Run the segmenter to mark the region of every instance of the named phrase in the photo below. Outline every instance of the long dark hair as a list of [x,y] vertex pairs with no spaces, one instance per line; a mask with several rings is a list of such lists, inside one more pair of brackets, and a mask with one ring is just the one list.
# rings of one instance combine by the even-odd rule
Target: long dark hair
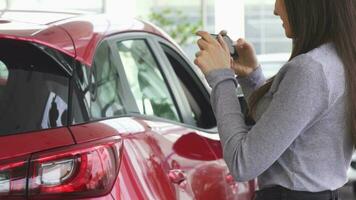
[[[289,21],[293,34],[293,48],[290,60],[299,55],[307,52],[327,42],[334,43],[336,50],[344,65],[345,72],[346,86],[348,97],[347,109],[348,113],[348,126],[353,138],[354,144],[356,144],[356,0],[284,0]],[[253,119],[257,103],[262,97],[271,87],[274,78],[271,78],[267,83],[253,93],[248,100],[250,111],[250,115]]]

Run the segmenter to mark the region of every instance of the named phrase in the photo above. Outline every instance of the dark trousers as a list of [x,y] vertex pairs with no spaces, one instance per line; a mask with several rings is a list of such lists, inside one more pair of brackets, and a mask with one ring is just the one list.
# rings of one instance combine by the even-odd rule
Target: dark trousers
[[340,200],[338,190],[334,191],[311,192],[294,191],[280,186],[279,186],[275,186],[275,187],[264,189],[261,190],[256,192],[256,195],[255,200]]

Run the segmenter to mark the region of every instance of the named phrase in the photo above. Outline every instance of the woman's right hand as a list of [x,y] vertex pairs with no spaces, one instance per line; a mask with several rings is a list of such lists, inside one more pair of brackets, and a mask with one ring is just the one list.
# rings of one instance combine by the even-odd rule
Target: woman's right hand
[[231,63],[231,68],[235,71],[236,75],[237,75],[241,77],[245,77],[252,73],[259,66],[256,54],[253,46],[249,43],[243,39],[239,39],[238,41],[237,39],[236,45],[235,47],[237,51],[239,56],[238,58],[234,60],[232,58]]

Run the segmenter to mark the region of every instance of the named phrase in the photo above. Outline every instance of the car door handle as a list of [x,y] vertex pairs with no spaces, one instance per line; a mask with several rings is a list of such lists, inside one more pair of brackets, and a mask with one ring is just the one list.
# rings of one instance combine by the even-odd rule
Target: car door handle
[[230,173],[226,175],[226,180],[227,184],[231,185],[235,185],[236,183],[236,182],[231,174]]
[[179,184],[186,180],[185,172],[183,170],[177,169],[172,169],[171,171],[170,169],[168,176],[171,182],[175,184]]

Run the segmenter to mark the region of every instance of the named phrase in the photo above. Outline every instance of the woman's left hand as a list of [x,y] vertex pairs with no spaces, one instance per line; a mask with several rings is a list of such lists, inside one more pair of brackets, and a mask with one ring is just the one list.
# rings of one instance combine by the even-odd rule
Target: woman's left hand
[[196,53],[196,58],[193,62],[203,71],[204,75],[208,75],[211,71],[219,69],[231,68],[231,57],[227,45],[220,34],[219,33],[218,38],[217,40],[211,36],[208,32],[202,31],[198,31],[196,35],[201,36],[201,40],[200,38],[197,43],[200,49],[200,51]]

